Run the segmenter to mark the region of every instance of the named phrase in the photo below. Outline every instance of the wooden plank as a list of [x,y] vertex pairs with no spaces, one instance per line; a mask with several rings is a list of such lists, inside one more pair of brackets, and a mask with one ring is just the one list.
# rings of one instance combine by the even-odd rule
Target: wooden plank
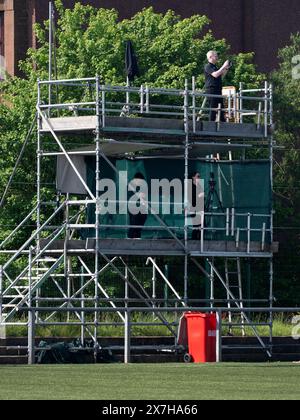
[[[50,118],[49,121],[54,131],[60,132],[75,131],[90,131],[96,129],[96,116],[79,116],[77,117],[68,117],[54,118]],[[48,132],[50,131],[46,123],[42,121],[42,132]]]

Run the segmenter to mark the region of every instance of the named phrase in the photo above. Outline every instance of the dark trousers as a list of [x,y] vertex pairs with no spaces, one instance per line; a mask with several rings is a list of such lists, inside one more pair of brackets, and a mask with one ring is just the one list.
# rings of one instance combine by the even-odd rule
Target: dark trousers
[[[207,108],[210,108],[209,117],[209,121],[216,121],[217,114],[218,112],[217,110],[220,104],[222,109],[224,108],[224,102],[223,98],[208,97],[208,104]],[[221,92],[216,90],[210,89],[206,91],[207,94],[214,95],[220,95],[223,93]],[[225,115],[224,111],[221,111],[221,116],[220,120],[221,122],[225,122]]]
[[192,236],[192,240],[200,240],[201,238],[201,230],[200,232],[201,225],[197,226],[195,226],[193,227]]
[[134,215],[130,214],[130,225],[134,226],[128,230],[128,238],[133,239],[141,238],[142,227],[133,227],[136,226],[144,226],[146,222],[147,216],[148,215],[144,214],[138,213],[140,214]]

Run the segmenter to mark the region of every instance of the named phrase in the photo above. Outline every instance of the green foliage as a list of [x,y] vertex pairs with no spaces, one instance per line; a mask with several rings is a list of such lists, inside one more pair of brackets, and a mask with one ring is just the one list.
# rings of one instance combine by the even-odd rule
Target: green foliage
[[275,88],[274,97],[275,104],[276,138],[277,143],[285,148],[283,152],[277,153],[276,158],[277,165],[276,178],[276,186],[285,205],[285,211],[283,215],[281,211],[279,216],[283,217],[291,223],[295,223],[296,226],[300,226],[299,210],[300,202],[300,125],[300,79],[294,78],[295,71],[295,65],[292,58],[300,54],[300,32],[291,37],[291,44],[279,51],[279,57],[281,61],[279,70],[273,73],[273,79]]
[[[282,153],[278,154],[277,158],[280,168],[276,173],[277,179],[282,187],[286,186],[286,197],[291,200],[294,205],[299,201],[298,195],[300,191],[293,191],[294,181],[299,184],[300,176],[299,152],[300,146],[300,79],[294,78],[295,70],[295,65],[292,58],[300,54],[300,33],[291,36],[291,44],[279,51],[279,57],[281,61],[279,70],[273,73],[273,80],[275,88],[274,97],[276,130],[276,137],[277,143],[285,147],[286,150]],[[293,209],[298,213],[297,208]]]
[[280,243],[280,254],[276,260],[277,288],[280,292],[281,304],[287,302],[294,307],[299,304],[300,289],[299,282],[299,250],[300,214],[300,79],[294,77],[296,73],[294,58],[300,54],[300,33],[291,36],[291,41],[289,45],[279,51],[280,65],[279,69],[273,73],[275,118],[276,128],[275,139],[278,145],[285,148],[275,153],[274,176],[275,208],[276,206],[275,226],[280,227],[276,236]]
[[[0,171],[0,193],[1,197],[21,149],[21,145],[23,142],[34,117],[35,112],[36,94],[36,87],[25,80],[14,78],[1,83],[1,95],[3,101],[0,105],[0,154],[1,158]],[[0,211],[0,243],[21,219],[22,215],[28,214],[34,204],[35,184],[35,159],[34,157],[36,148],[35,141],[35,135],[33,135],[23,157],[22,164],[19,168],[15,177],[4,206]],[[28,234],[31,229],[31,227],[17,238],[16,246],[22,242]]]

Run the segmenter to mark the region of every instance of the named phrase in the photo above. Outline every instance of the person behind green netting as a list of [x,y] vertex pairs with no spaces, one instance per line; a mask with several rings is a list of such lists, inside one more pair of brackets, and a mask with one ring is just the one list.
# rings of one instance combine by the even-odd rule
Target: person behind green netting
[[200,240],[201,218],[201,210],[203,210],[201,203],[203,203],[204,198],[204,194],[203,189],[201,183],[200,172],[196,171],[189,176],[189,180],[192,180],[191,184],[189,184],[190,188],[189,193],[189,199],[190,203],[189,210],[189,215],[192,221],[193,225],[192,236],[192,240]]
[[131,193],[131,200],[134,196],[136,203],[139,203],[139,206],[131,207],[129,202],[129,218],[131,227],[129,229],[128,234],[128,238],[133,239],[141,239],[142,227],[146,224],[148,209],[146,201],[146,195],[143,191],[143,186],[146,182],[143,173],[137,172],[134,176],[132,180],[129,184],[129,188]]

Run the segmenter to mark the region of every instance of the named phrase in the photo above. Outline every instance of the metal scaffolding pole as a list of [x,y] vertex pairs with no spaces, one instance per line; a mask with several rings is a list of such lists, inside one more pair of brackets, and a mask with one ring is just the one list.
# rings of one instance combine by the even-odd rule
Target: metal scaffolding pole
[[[53,45],[53,16],[54,10],[52,1],[49,1],[49,47],[48,68],[48,78],[50,82],[52,79],[52,72],[53,64],[52,66],[53,53],[52,49]],[[51,83],[49,83],[48,88],[48,102],[50,106],[52,102],[52,87]],[[49,108],[49,117],[51,114],[51,108]]]
[[[96,115],[97,119],[96,126],[96,165],[95,176],[96,190],[95,223],[95,308],[97,311],[98,303],[98,298],[99,294],[98,290],[99,276],[99,259],[100,257],[99,252],[100,246],[99,242],[100,220],[100,193],[99,189],[100,179],[100,159],[101,155],[100,150],[100,117],[100,99],[99,94],[100,88],[99,81],[99,77],[97,74],[96,79]],[[97,332],[98,314],[95,310],[94,319],[95,323],[94,336],[94,358],[96,364],[97,358]]]
[[[32,310],[30,310],[28,316],[28,364],[30,365],[35,364],[35,318],[38,314],[36,311],[36,313]],[[33,260],[32,252],[33,250],[31,246],[29,256],[29,261],[28,284],[28,303],[29,307],[32,307],[32,258]]]
[[[41,135],[40,131],[42,122],[41,116],[37,111],[37,153],[36,151],[37,157],[37,173],[36,177],[37,183],[37,204],[36,227],[38,232],[36,240],[37,247],[36,248],[36,253],[39,254],[40,252],[41,246],[40,242],[41,238],[40,230],[41,226],[41,205],[42,201],[41,190],[41,180],[42,158],[42,142]],[[41,104],[41,87],[39,79],[38,82],[38,93],[37,108],[39,108]],[[39,305],[39,288],[36,291],[36,300],[35,305],[37,309]],[[39,317],[39,313],[37,311],[36,315],[37,319]],[[38,268],[39,264],[38,262],[37,266]]]
[[130,309],[129,311],[127,307],[127,310],[125,310],[125,320],[124,339],[124,363],[127,364],[131,362],[130,353],[131,355],[131,314]]
[[[269,141],[269,146],[270,168],[270,178],[271,198],[270,213],[271,211],[270,226],[270,242],[273,243],[274,237],[274,225],[273,202],[273,191],[274,183],[273,176],[274,148],[273,125],[273,87],[271,83],[269,86],[269,101],[270,107],[269,111],[270,115],[270,123],[271,133]],[[270,290],[270,302],[269,304],[271,309],[269,317],[270,327],[270,341],[271,351],[272,353],[273,337],[273,320],[274,316],[272,311],[274,302],[274,271],[273,258],[270,258],[269,265]]]
[[[67,247],[70,234],[69,223],[70,223],[69,218],[69,207],[68,202],[69,198],[69,194],[67,194],[66,199],[65,217],[66,223],[66,231],[64,243],[64,276],[67,282],[67,294],[68,300],[71,296],[71,283],[70,279],[71,265],[70,257],[68,255],[68,251]],[[70,313],[67,313],[67,321],[70,321]]]
[[[152,299],[155,300],[157,296],[156,295],[156,283],[157,279],[156,274],[156,268],[154,264],[152,266]],[[153,261],[156,263],[156,259],[154,257]],[[153,303],[153,307],[157,306],[155,305],[157,304]],[[155,313],[153,313],[153,318],[155,317]],[[147,259],[146,266],[148,261]]]
[[212,265],[210,267],[210,293],[211,307],[214,307],[214,288],[215,290],[214,284],[215,280],[214,276],[214,272],[212,268],[212,267],[214,264],[214,258],[212,258]]
[[185,167],[184,180],[185,178],[184,187],[184,210],[185,214],[184,221],[184,243],[185,247],[184,268],[184,301],[187,306],[188,302],[188,257],[189,259],[188,250],[188,198],[189,176],[189,98],[188,81],[186,78],[185,82],[184,99],[184,117],[185,139]]
[[[37,230],[39,230],[41,225],[41,169],[41,160],[42,156],[41,145],[41,133],[40,133],[42,121],[41,116],[38,112],[37,115],[37,151],[37,172],[36,176],[37,184],[37,213],[36,222]],[[38,94],[37,107],[39,108],[41,104],[41,93],[40,82],[38,79]],[[38,234],[37,241],[37,251],[39,251],[40,247],[40,234]]]
[[84,270],[82,266],[81,267],[81,274],[82,274],[80,278],[80,287],[81,291],[80,296],[82,300],[81,301],[81,319],[80,319],[82,324],[80,328],[81,332],[81,345],[84,346],[85,340],[85,330],[84,326],[85,322],[85,306],[84,297],[85,299],[84,290],[84,278],[83,274]]
[[3,315],[3,289],[5,289],[3,282],[4,278],[3,277],[3,267],[4,266],[0,265],[0,338],[6,338],[6,332],[4,323],[2,326],[3,320],[4,322]]
[[270,345],[271,353],[272,355],[273,339],[273,321],[274,315],[272,309],[273,309],[274,299],[274,273],[273,258],[271,258],[269,262],[269,267],[270,287],[270,304],[269,302],[270,310],[269,316],[270,328],[270,332],[269,343]]

